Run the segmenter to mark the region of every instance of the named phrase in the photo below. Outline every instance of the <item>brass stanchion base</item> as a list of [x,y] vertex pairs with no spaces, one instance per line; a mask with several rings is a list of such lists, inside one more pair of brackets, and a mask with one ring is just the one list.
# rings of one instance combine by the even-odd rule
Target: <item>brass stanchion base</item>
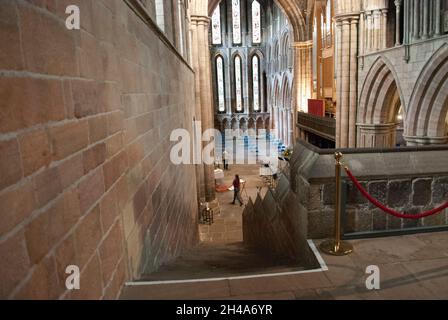
[[323,252],[330,255],[337,256],[344,256],[353,253],[353,246],[349,243],[341,241],[338,248],[335,240],[326,240],[319,246],[322,252]]

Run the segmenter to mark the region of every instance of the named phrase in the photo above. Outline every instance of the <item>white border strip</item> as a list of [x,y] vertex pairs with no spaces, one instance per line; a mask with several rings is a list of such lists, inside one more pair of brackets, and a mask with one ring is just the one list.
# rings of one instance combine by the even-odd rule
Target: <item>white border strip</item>
[[311,273],[324,272],[329,270],[325,262],[314,243],[313,240],[307,240],[309,246],[318,261],[320,268],[316,269],[296,271],[296,272],[271,273],[267,274],[263,274],[243,276],[216,278],[197,279],[181,280],[154,281],[128,282],[124,285],[129,286],[146,286],[150,285],[173,284],[198,283],[209,282],[215,282],[229,280],[238,280],[251,279],[272,277],[293,275],[306,274]]
[[321,268],[320,269],[324,272],[329,270],[324,260],[316,246],[313,241],[314,240],[307,240],[309,247],[310,247],[319,263]]

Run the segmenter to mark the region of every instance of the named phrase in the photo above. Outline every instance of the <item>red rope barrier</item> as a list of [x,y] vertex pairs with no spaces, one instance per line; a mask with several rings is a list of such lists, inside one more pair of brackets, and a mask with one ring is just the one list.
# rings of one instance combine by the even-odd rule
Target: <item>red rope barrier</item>
[[345,168],[347,174],[350,178],[359,191],[374,205],[385,212],[389,214],[399,218],[410,219],[419,219],[437,214],[444,210],[444,209],[448,208],[448,202],[441,206],[432,210],[418,214],[404,214],[396,211],[387,207],[374,198],[367,192],[348,168]]

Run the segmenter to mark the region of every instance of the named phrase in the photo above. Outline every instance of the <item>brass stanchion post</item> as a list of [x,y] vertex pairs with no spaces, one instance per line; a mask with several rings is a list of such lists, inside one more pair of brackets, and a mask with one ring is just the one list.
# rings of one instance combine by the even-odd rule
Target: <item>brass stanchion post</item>
[[324,253],[337,256],[342,256],[347,255],[353,252],[353,246],[346,242],[341,241],[341,166],[342,168],[341,160],[343,156],[339,151],[335,155],[336,162],[335,167],[336,196],[335,207],[335,239],[325,240],[320,246],[320,248]]

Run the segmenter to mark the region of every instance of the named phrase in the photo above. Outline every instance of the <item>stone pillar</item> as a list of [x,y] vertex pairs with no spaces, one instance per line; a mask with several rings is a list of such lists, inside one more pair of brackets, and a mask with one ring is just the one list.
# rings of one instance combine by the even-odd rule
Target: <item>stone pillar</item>
[[396,135],[397,124],[392,123],[390,124],[358,124],[359,131],[360,137],[359,135],[358,147],[365,148],[390,148],[395,147]]
[[414,10],[413,14],[414,18],[413,17],[414,28],[413,35],[413,39],[416,40],[420,39],[420,23],[419,25],[420,19],[420,9],[419,11],[420,5],[419,0],[414,0]]
[[[198,189],[198,205],[205,200],[204,169],[202,164],[200,165],[196,165],[197,191]],[[198,46],[197,48],[198,40],[198,34],[196,31],[197,26],[190,23],[191,32],[192,48],[191,46],[192,54],[192,64],[195,66],[199,65]],[[201,110],[200,87],[200,81],[199,77],[195,77],[195,121],[201,121]],[[202,134],[202,128],[198,129],[195,124],[195,141],[200,141]],[[196,159],[197,157],[200,155],[196,155]]]
[[340,99],[339,116],[341,119],[341,130],[340,147],[344,148],[348,147],[348,127],[349,125],[348,120],[349,114],[350,82],[350,55],[348,54],[350,51],[350,24],[349,20],[343,20],[342,23],[342,37],[341,41],[342,49],[342,57],[341,76],[340,80],[342,84],[342,89],[341,93],[339,97]]
[[357,83],[358,61],[358,32],[359,14],[345,14],[335,17],[337,24],[339,38],[337,42],[338,62],[335,63],[340,63],[340,68],[337,77],[338,92],[337,95],[338,102],[337,115],[337,148],[356,147],[356,127],[357,105]]
[[289,136],[288,138],[289,142],[289,146],[293,147],[295,143],[294,130],[295,125],[294,121],[294,117],[292,113],[293,110],[289,109],[288,112],[288,131]]
[[364,55],[365,47],[366,47],[365,43],[366,37],[365,26],[366,28],[365,21],[365,12],[361,12],[360,18],[359,29],[359,44],[360,42],[359,48],[359,52],[360,56]]
[[382,14],[380,10],[375,10],[374,13],[374,50],[378,50],[381,49],[382,45],[382,31],[383,33],[382,27],[382,23],[383,19]]
[[429,37],[429,4],[428,0],[424,0],[423,7],[423,32],[422,39],[428,39]]
[[308,112],[308,99],[311,98],[312,88],[312,41],[307,41],[303,42],[297,42],[293,44],[295,61],[294,66],[294,83],[293,96],[295,100],[293,104],[297,107],[296,111]]
[[357,80],[358,64],[358,19],[354,18],[350,20],[350,88],[350,100],[349,113],[348,136],[348,147],[356,147],[356,130],[357,110],[358,84]]
[[[214,128],[214,119],[211,83],[212,82],[208,32],[210,20],[207,16],[191,16],[191,25],[193,36],[193,67],[195,71],[196,93],[196,103],[197,119],[199,119],[199,113],[203,131]],[[206,202],[211,202],[215,200],[215,188],[214,169],[213,165],[203,165],[204,175],[204,194]],[[204,146],[209,143],[204,143]]]
[[401,4],[402,0],[395,0],[396,12],[396,39],[395,44],[396,46],[400,46],[401,45],[400,38],[400,34],[401,16],[400,18],[401,12]]
[[335,74],[336,82],[336,99],[337,103],[336,120],[336,144],[338,147],[341,143],[341,117],[339,114],[341,97],[342,95],[342,83],[341,79],[342,61],[342,44],[341,40],[342,28],[342,21],[336,21],[336,28],[335,57],[335,62],[336,70]]
[[367,15],[367,26],[366,24],[367,32],[367,52],[371,51],[373,47],[373,24],[372,15],[372,11],[369,11]]
[[434,7],[435,15],[435,35],[440,36],[441,34],[441,1],[439,0],[435,0],[435,9]]
[[387,47],[387,18],[388,10],[386,9],[382,9],[381,12],[381,20],[380,41],[380,49],[386,49]]

